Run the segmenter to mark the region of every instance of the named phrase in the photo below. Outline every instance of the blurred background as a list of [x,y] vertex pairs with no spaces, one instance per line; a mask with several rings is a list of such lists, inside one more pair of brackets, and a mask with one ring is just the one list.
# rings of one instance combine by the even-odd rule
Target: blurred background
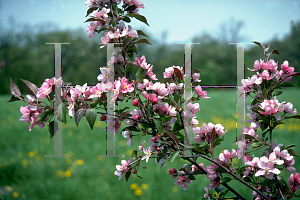
[[[162,169],[152,160],[146,165],[147,169],[140,169],[143,179],[131,178],[126,185],[124,178],[120,182],[114,174],[116,164],[120,164],[121,158],[97,158],[97,155],[105,154],[105,141],[104,124],[97,123],[94,130],[90,130],[84,119],[77,130],[73,119],[63,127],[63,154],[72,154],[71,159],[59,158],[45,158],[44,155],[53,154],[53,140],[49,140],[49,135],[46,129],[38,130],[37,126],[29,133],[27,124],[18,121],[21,116],[19,110],[20,106],[25,106],[23,102],[6,103],[10,97],[9,82],[11,77],[24,94],[19,77],[34,83],[39,87],[45,79],[54,77],[54,47],[45,43],[63,42],[72,44],[62,46],[62,72],[64,81],[82,85],[95,85],[100,72],[99,67],[106,65],[106,48],[99,49],[102,35],[95,34],[93,38],[88,38],[85,30],[89,23],[84,23],[87,9],[84,0],[51,0],[45,1],[33,0],[23,1],[19,0],[11,1],[1,0],[0,5],[0,119],[1,126],[0,155],[0,199],[99,199],[99,195],[105,199],[141,199],[160,198],[158,191],[164,189],[167,199],[201,199],[204,192],[203,187],[210,183],[203,178],[191,184],[186,192],[174,184],[175,180],[167,172],[173,165],[169,164]],[[154,65],[153,70],[161,80],[164,68],[174,65],[182,67],[184,59],[184,47],[174,42],[188,42],[201,43],[192,47],[192,67],[203,71],[200,78],[202,85],[237,85],[236,78],[236,46],[228,43],[257,41],[266,46],[270,45],[270,50],[277,49],[281,55],[270,55],[279,66],[287,59],[291,66],[300,72],[300,2],[296,0],[283,1],[279,0],[260,1],[256,0],[249,1],[243,0],[215,1],[143,0],[145,9],[140,9],[139,13],[147,18],[150,27],[134,19],[130,25],[135,29],[143,30],[147,34],[152,45],[138,44],[138,57],[145,55],[148,63]],[[231,144],[236,134],[235,120],[236,96],[235,88],[223,89],[212,88],[207,92],[211,99],[200,103],[199,121],[200,125],[204,122],[221,123],[228,131],[229,142],[220,147],[220,150],[235,147]],[[294,141],[300,127],[296,120],[291,120],[279,129],[277,143],[281,142],[287,145]],[[254,74],[246,68],[252,68],[255,60],[263,59],[263,53],[259,46],[248,43],[245,47],[245,78],[250,77]],[[140,145],[141,138],[136,138],[129,150],[126,145],[126,140],[120,135],[116,135],[116,154],[126,154],[124,159],[128,160],[132,151]],[[286,95],[279,98],[292,102],[295,108],[299,108],[299,97],[300,78],[294,77],[291,82],[297,87],[287,90]],[[175,166],[180,167],[185,164],[175,160]],[[249,190],[241,189],[241,193],[249,196]],[[237,134],[242,133],[241,126]],[[283,176],[288,177],[287,171]]]

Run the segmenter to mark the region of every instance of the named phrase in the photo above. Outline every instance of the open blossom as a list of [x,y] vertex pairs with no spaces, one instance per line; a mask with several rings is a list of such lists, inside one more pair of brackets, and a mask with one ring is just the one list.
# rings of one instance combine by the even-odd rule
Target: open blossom
[[48,95],[50,94],[52,90],[52,86],[50,85],[46,82],[45,81],[39,89],[38,88],[37,97],[40,99],[45,99],[47,95]]
[[141,160],[147,159],[146,160],[147,163],[152,153],[151,148],[151,147],[146,148],[148,149],[143,149],[144,154],[145,154],[142,158]]
[[108,76],[107,72],[107,68],[105,67],[100,67],[101,74],[99,75],[98,75],[97,79],[99,80],[97,81],[105,82]]
[[264,60],[263,62],[260,58],[260,61],[256,60],[254,63],[254,69],[251,69],[247,68],[251,71],[258,71],[265,66]]
[[127,80],[124,76],[121,80],[122,86],[122,93],[126,93],[131,92],[134,90],[133,83],[133,81],[129,82]]
[[276,152],[272,152],[269,156],[269,158],[265,156],[261,157],[257,164],[260,169],[255,174],[255,176],[260,176],[264,175],[266,179],[272,179],[274,174],[280,174],[280,170],[274,167],[274,164],[281,165],[285,162],[284,161],[277,158],[277,157],[275,153]]
[[279,110],[278,111],[278,106],[280,106],[280,105],[277,99],[276,100],[276,96],[274,96],[274,100],[266,100],[266,99],[261,103],[260,103],[259,107],[264,110],[265,110],[264,112],[259,110],[258,112],[265,115],[270,115],[274,113],[274,117],[278,120],[282,119],[281,118],[278,112]]
[[236,158],[237,156],[237,150],[233,149],[232,150],[230,153],[226,148],[223,152],[224,153],[220,153],[219,156],[219,160],[224,161],[222,162],[228,163],[230,159],[231,160],[232,158]]
[[132,131],[128,131],[127,129],[127,131],[123,131],[122,134],[123,137],[128,139],[127,142],[128,147],[130,147],[130,146],[132,142]]
[[148,69],[149,67],[146,61],[146,59],[144,55],[140,58],[135,57],[135,61],[133,63],[134,66],[139,66],[144,69]]
[[43,112],[45,110],[37,106],[31,105],[28,106],[22,106],[20,107],[20,111],[23,115],[22,117],[21,115],[20,121],[24,122],[28,122],[29,125],[30,123],[29,131],[31,131],[33,129],[34,125],[38,125],[40,129],[44,127],[46,125],[42,122],[37,122],[37,121],[39,114]]
[[207,99],[211,97],[207,97],[207,91],[202,91],[202,90],[201,86],[197,86],[196,88],[195,86],[195,91],[200,98]]
[[175,184],[181,186],[183,190],[186,190],[188,186],[187,183],[191,183],[192,182],[190,179],[189,180],[187,175],[182,175],[185,173],[182,171],[178,171],[179,177],[178,175],[179,180],[177,180],[176,179]]
[[124,160],[121,161],[122,165],[116,165],[116,169],[117,169],[114,173],[114,175],[119,176],[119,180],[123,177],[123,173],[124,174],[130,170],[130,164],[132,163],[132,159],[130,158],[128,161]]
[[253,89],[253,84],[254,84],[258,85],[262,83],[262,78],[260,77],[257,76],[259,75],[253,75],[250,80],[249,76],[248,79],[242,79],[241,82],[243,85],[244,86],[240,86],[238,87],[240,92],[244,92],[244,89],[246,93],[252,91]]

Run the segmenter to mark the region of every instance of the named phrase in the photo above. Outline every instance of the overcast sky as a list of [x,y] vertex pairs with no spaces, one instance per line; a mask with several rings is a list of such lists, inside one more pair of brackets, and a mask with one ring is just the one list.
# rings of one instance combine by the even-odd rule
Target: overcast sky
[[[244,22],[244,26],[241,30],[241,35],[244,41],[230,41],[233,42],[249,42],[254,41],[266,42],[276,36],[280,39],[289,32],[291,19],[295,21],[300,20],[300,0],[200,0],[143,0],[145,9],[140,9],[140,14],[147,18],[150,27],[136,20],[131,24],[134,29],[144,28],[146,32],[155,35],[156,39],[160,39],[164,31],[168,31],[166,39],[166,43],[185,42],[190,42],[194,36],[199,35],[205,31],[216,37],[220,32],[220,24],[228,22],[231,19]],[[1,28],[7,28],[9,25],[9,18],[13,18],[16,23],[16,31],[20,25],[26,23],[35,26],[37,26],[48,21],[56,24],[61,29],[69,29],[81,28],[84,30],[88,27],[88,23],[82,23],[86,20],[85,16],[87,8],[85,5],[85,0],[25,0],[2,0],[0,10]]]

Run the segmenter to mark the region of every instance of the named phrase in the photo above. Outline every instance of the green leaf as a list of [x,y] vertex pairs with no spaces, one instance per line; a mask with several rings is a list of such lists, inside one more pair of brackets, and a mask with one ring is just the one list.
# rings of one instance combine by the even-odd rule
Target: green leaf
[[162,134],[164,130],[163,129],[163,125],[161,120],[159,119],[154,118],[153,120],[159,133]]
[[257,99],[252,100],[251,105],[255,105],[257,103],[261,103],[260,99],[259,99],[255,98]]
[[[255,139],[256,141],[255,137],[252,136],[247,134],[242,134],[238,136],[237,137],[237,141],[240,141],[244,139]],[[235,140],[234,142],[236,142]]]
[[145,17],[141,15],[133,13],[129,13],[131,14],[127,14],[127,16],[133,17],[142,22],[148,25],[149,27],[149,25]]
[[279,84],[278,84],[277,88],[286,87],[296,87],[291,83],[287,82],[283,82]]
[[134,66],[131,65],[127,66],[127,67],[125,71],[125,73],[130,72],[131,72],[133,67]]
[[291,145],[287,147],[285,148],[288,149],[295,147],[297,145]]
[[224,141],[224,138],[218,138],[220,139],[216,139],[213,143],[213,147],[215,147],[221,144],[222,141]]
[[50,113],[50,111],[48,110],[45,112],[43,112],[38,115],[37,123],[38,122],[44,121],[45,118],[46,120],[46,118]]
[[50,140],[52,138],[57,131],[58,129],[58,125],[56,121],[52,121],[49,123],[48,130],[50,134]]
[[99,9],[97,8],[99,7],[92,7],[88,9],[87,12],[86,16],[84,17],[86,17],[95,10]]
[[[102,19],[94,18],[90,18],[88,19],[84,22],[95,21],[99,21],[104,24],[106,23],[106,21]],[[112,19],[111,21],[113,21]]]
[[125,175],[126,182],[127,182],[131,174],[131,170],[130,170],[126,172]]
[[108,30],[108,28],[102,28],[98,30],[98,33],[100,33],[100,32]]
[[141,39],[133,43],[135,44],[142,43],[146,43],[152,45],[147,39]]
[[300,155],[293,150],[292,149],[288,149],[288,153],[293,156],[300,156]]
[[62,122],[66,124],[67,122],[66,115],[67,111],[67,107],[65,103],[62,103]]
[[247,177],[243,178],[243,180],[247,181],[245,182],[250,182],[251,183],[252,182],[251,178],[247,176]]
[[162,83],[175,83],[175,81],[171,78],[165,78],[160,81]]
[[227,171],[222,168],[219,167],[214,170],[217,171],[225,172]]
[[116,4],[112,4],[113,9],[116,14],[118,15],[119,11],[119,9],[117,5]]
[[182,130],[183,128],[183,127],[179,122],[175,122],[174,126],[173,127],[173,132]]
[[240,167],[237,169],[238,174],[239,173],[242,173],[246,168],[251,167],[253,166],[249,165],[244,165]]
[[278,96],[282,94],[284,92],[282,91],[277,91],[273,94],[276,96]]
[[174,133],[166,130],[167,131],[165,131],[168,136],[171,137],[176,144],[178,146],[179,146],[179,142],[178,139]]
[[86,118],[91,128],[92,130],[97,117],[97,110],[94,108],[88,108],[86,111],[85,116],[86,114]]
[[172,164],[178,155],[180,153],[178,152],[180,151],[176,151],[171,155],[170,160]]
[[229,177],[222,177],[220,182],[222,183],[220,184],[223,184],[231,181],[232,179]]
[[265,88],[262,90],[264,98],[267,98],[268,89]]
[[11,94],[14,95],[14,96],[19,98],[20,100],[21,93],[19,87],[13,82],[11,78],[10,79],[10,86]]
[[78,126],[80,121],[86,110],[85,108],[82,108],[78,110],[75,114],[75,121],[77,128]]
[[300,119],[300,115],[296,115],[288,117],[286,115],[285,119],[293,118]]
[[257,148],[263,146],[263,144],[259,142],[255,142],[250,145],[254,148]]
[[138,69],[136,73],[136,79],[138,79],[142,73],[143,72],[143,68],[138,68]]
[[137,150],[135,150],[132,152],[132,156],[133,160],[136,160],[137,158]]
[[135,45],[130,46],[127,50],[128,51],[133,50],[137,55],[137,49]]
[[142,35],[148,37],[150,37],[142,31],[141,30],[137,30],[138,35]]
[[26,80],[24,80],[20,78],[21,81],[26,92],[31,95],[35,97],[36,97],[38,91],[38,87],[34,84]]
[[178,104],[180,103],[180,94],[175,94],[174,97],[175,102]]
[[192,175],[188,175],[188,179],[192,180],[196,180],[194,176]]
[[[20,101],[21,99],[17,97],[16,98],[13,94],[12,96],[7,102]],[[24,97],[20,96],[21,97],[24,99]]]
[[122,18],[122,20],[128,23],[132,22],[130,21],[132,20],[128,17],[126,16]]

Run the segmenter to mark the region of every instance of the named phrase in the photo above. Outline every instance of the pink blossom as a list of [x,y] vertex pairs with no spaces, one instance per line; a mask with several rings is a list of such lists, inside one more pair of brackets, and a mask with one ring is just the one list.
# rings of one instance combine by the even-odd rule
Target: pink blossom
[[266,179],[272,179],[274,174],[280,174],[280,170],[279,170],[276,168],[274,168],[274,164],[281,163],[282,160],[276,159],[276,155],[275,158],[274,160],[274,158],[275,152],[274,155],[273,155],[268,158],[264,156],[260,158],[260,159],[257,164],[260,169],[255,173],[255,177],[264,175]]
[[277,120],[280,120],[281,118],[278,112],[276,111],[278,111],[278,107],[275,106],[280,105],[277,99],[276,100],[276,96],[274,96],[274,100],[266,100],[266,99],[261,103],[260,103],[259,107],[264,110],[266,111],[264,112],[259,110],[258,112],[265,115],[270,115],[274,113],[275,113],[274,116]]
[[200,73],[193,73],[192,76],[194,82],[200,82],[202,81],[198,79],[200,78]]
[[266,70],[275,71],[277,71],[277,63],[274,63],[276,62],[272,59],[270,59],[270,60],[266,62],[264,66],[262,68]]
[[90,91],[92,95],[91,95],[88,97],[89,99],[97,97],[98,98],[100,98],[103,91],[103,89],[102,89],[100,84],[98,82],[98,84],[90,89]]
[[22,116],[21,116],[19,120],[23,122],[28,122],[26,123],[30,124],[29,131],[31,131],[33,129],[34,125],[38,125],[40,129],[44,127],[46,125],[42,122],[37,122],[38,117],[40,113],[44,112],[44,109],[41,108],[37,106],[31,105],[27,106],[21,106],[20,108],[20,112],[24,115]]
[[300,180],[299,173],[294,173],[296,174],[291,174],[289,178],[288,179],[288,183],[290,187],[292,192],[296,192],[297,189],[300,189]]
[[106,119],[106,115],[102,114],[101,113],[100,121],[105,121]]
[[191,183],[192,182],[190,179],[189,180],[187,175],[182,175],[185,173],[181,171],[180,171],[178,172],[179,176],[178,175],[179,180],[176,180],[175,183],[176,185],[181,186],[183,190],[186,190],[188,186],[187,183]]
[[236,158],[237,156],[237,150],[233,149],[232,150],[230,153],[226,148],[223,152],[224,153],[220,153],[219,156],[219,160],[220,160],[228,164],[229,160],[233,159],[231,158]]
[[142,153],[144,148],[145,140],[143,143],[141,140],[141,146],[139,146],[140,156]]
[[254,69],[252,69],[252,70],[248,68],[250,71],[258,71],[265,66],[265,64],[260,58],[260,61],[256,60],[254,63],[254,67],[253,65]]
[[207,97],[207,91],[202,91],[202,90],[201,86],[197,86],[196,88],[195,86],[195,91],[200,98],[202,98],[207,99],[211,97]]
[[51,93],[52,89],[51,85],[50,85],[46,82],[44,82],[40,88],[38,90],[37,94],[37,98],[41,99],[45,99],[47,95],[49,95]]
[[144,69],[148,69],[148,67],[145,56],[144,55],[140,58],[135,57],[135,61],[133,63],[134,66],[139,66]]
[[128,161],[124,160],[121,161],[122,165],[116,165],[116,169],[117,169],[114,173],[114,175],[119,176],[119,180],[123,177],[123,173],[124,174],[130,170],[130,164],[132,163],[132,159],[130,158]]
[[289,67],[289,62],[288,61],[284,61],[282,65],[281,63],[281,69],[285,74],[289,74],[288,75],[293,73],[294,71],[294,67]]
[[151,67],[149,67],[147,71],[147,75],[153,80],[158,80],[156,77],[156,73],[155,75],[152,71],[153,67],[152,65]]
[[265,70],[260,74],[259,75],[262,79],[269,80],[273,79],[274,76],[272,74],[270,77],[270,73],[266,70]]
[[134,89],[133,85],[133,81],[129,82],[127,80],[124,76],[121,80],[122,86],[123,86],[122,91],[124,93],[132,92]]
[[101,74],[99,75],[98,75],[97,79],[99,80],[97,81],[105,82],[108,76],[107,72],[107,68],[105,67],[100,67]]

